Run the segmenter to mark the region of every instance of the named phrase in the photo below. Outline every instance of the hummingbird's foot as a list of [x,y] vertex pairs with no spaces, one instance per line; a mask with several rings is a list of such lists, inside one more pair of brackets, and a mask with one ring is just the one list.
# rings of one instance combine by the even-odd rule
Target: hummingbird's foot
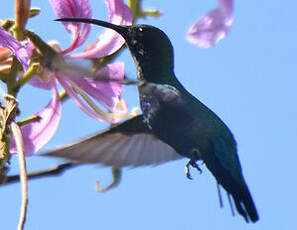
[[186,176],[187,178],[192,180],[193,179],[190,174],[190,166],[192,166],[192,167],[197,169],[201,175],[202,171],[201,168],[197,165],[196,161],[195,161],[191,159],[186,165]]
[[192,167],[197,169],[198,170],[200,174],[202,174],[202,170],[195,161],[190,160],[189,162]]

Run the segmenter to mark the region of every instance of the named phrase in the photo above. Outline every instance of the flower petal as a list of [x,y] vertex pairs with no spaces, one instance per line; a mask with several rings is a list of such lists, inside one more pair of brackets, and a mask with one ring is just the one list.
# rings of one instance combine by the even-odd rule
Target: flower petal
[[24,45],[19,42],[13,37],[5,30],[1,27],[0,28],[0,46],[6,47],[10,49],[13,55],[19,60],[23,67],[25,72],[27,70],[29,63],[29,57],[26,49]]
[[[52,85],[53,91],[53,95],[51,100],[45,108],[35,114],[36,115],[41,117],[41,120],[38,122],[33,122],[23,126],[21,126],[21,130],[24,142],[24,151],[26,156],[31,156],[44,146],[52,138],[56,131],[61,117],[61,112],[62,108],[55,82],[53,80]],[[12,139],[11,150],[12,153],[16,153],[16,151],[14,139]]]
[[[90,4],[88,0],[49,0],[58,18],[62,18],[67,17],[72,18],[76,17],[85,18],[91,18],[92,16],[92,12]],[[64,25],[66,29],[72,36],[72,44],[63,52],[69,52],[75,48],[76,48],[82,45],[87,38],[91,27],[90,24],[83,23],[63,22]]]
[[197,45],[201,47],[207,48],[214,45],[219,41],[224,38],[229,31],[232,25],[233,21],[233,0],[219,0],[219,7],[211,11],[202,17],[188,30],[187,35],[187,39],[192,43]]
[[[116,103],[120,100],[122,91],[122,84],[114,82],[104,82],[96,79],[88,78],[84,78],[72,77],[71,80],[83,90],[95,99],[101,104],[107,108],[111,111],[114,109]],[[98,75],[100,75],[106,78],[117,80],[123,80],[125,73],[125,66],[123,62],[114,63],[110,64],[103,68],[98,71]]]
[[100,116],[93,111],[95,110],[93,110],[81,100],[74,90],[73,90],[69,84],[65,79],[70,78],[70,76],[64,73],[57,73],[56,77],[59,82],[66,91],[67,93],[78,107],[91,117],[100,121],[106,121],[106,118],[102,117],[98,117]]
[[51,88],[53,87],[52,84],[50,82],[46,82],[42,81],[37,75],[35,76],[33,76],[29,81],[30,84],[35,87],[41,88],[47,90],[53,89]]
[[[71,58],[98,58],[109,55],[117,51],[125,42],[123,38],[119,34],[114,31],[110,29],[106,29],[102,35],[98,39],[96,43],[91,45],[91,48],[87,49],[80,53],[75,54],[68,56]],[[109,11],[109,22],[114,24],[121,25],[128,25],[132,24],[132,20],[133,18],[131,10],[122,0],[105,0]]]

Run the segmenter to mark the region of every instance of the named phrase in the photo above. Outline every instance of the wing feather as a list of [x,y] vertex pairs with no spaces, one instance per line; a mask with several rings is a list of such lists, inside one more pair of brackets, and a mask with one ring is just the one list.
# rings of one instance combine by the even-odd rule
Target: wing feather
[[83,163],[99,163],[105,165],[117,167],[131,166],[135,167],[147,165],[154,165],[181,158],[181,156],[170,146],[159,139],[144,125],[142,116],[138,116],[104,132],[94,135],[74,143],[66,145],[46,153],[42,155],[48,156],[59,157],[77,161]]

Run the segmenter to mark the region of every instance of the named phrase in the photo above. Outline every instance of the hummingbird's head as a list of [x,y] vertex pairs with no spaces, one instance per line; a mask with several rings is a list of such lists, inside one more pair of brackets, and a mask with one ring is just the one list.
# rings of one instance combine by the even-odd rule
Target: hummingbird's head
[[143,68],[144,72],[146,70],[150,72],[149,69],[155,68],[159,73],[163,70],[167,71],[173,69],[173,49],[170,41],[165,33],[161,30],[155,27],[148,25],[135,25],[131,26],[125,26],[125,33],[118,32],[123,36],[125,40],[137,65]]
[[57,21],[63,21],[80,22],[94,24],[115,30],[117,32],[124,38],[136,64],[138,72],[138,78],[153,82],[163,81],[159,78],[162,73],[168,73],[168,71],[173,71],[173,48],[169,39],[165,33],[161,30],[155,27],[148,25],[137,25],[125,26],[112,24],[107,22],[94,19],[82,18],[63,18],[61,19],[57,19]]

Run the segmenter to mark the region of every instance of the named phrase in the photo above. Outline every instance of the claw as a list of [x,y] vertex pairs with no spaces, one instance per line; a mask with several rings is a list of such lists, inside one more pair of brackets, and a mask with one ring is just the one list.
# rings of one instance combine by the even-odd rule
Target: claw
[[189,165],[190,167],[190,163],[189,161],[186,165],[185,169],[186,173],[186,177],[191,180],[193,179],[190,174],[190,170]]
[[186,176],[187,178],[192,180],[193,179],[190,174],[190,166],[192,166],[192,167],[197,169],[201,175],[202,171],[202,169],[198,166],[196,162],[191,159],[186,165],[185,169],[186,173]]
[[198,166],[196,162],[192,161],[193,162],[190,161],[191,166],[195,168],[199,171],[200,174],[202,174],[202,169]]

